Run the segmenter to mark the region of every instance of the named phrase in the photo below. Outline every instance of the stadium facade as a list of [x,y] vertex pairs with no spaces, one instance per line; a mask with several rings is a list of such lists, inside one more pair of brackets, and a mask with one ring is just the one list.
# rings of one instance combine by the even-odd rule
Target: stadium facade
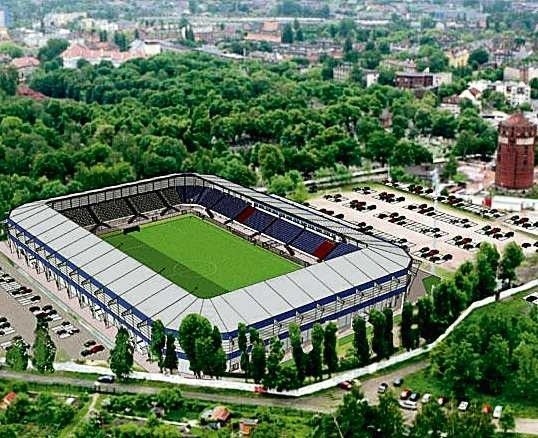
[[[191,174],[176,174],[27,204],[14,209],[5,222],[10,250],[61,289],[67,289],[68,297],[78,300],[81,307],[89,306],[93,315],[106,323],[127,328],[136,341],[137,348],[144,350],[149,342],[152,322],[159,319],[169,331],[176,333],[183,318],[192,312],[203,315],[220,328],[231,371],[238,368],[237,325],[241,322],[258,329],[264,341],[278,335],[288,348],[288,325],[295,321],[301,328],[304,342],[309,340],[311,327],[317,322],[335,321],[341,331],[349,328],[355,314],[400,303],[408,290],[416,266],[405,249],[372,234],[368,230],[319,212],[309,207],[243,187],[214,176]],[[255,243],[262,244],[290,256],[302,255],[302,269],[208,299],[199,298],[130,257],[100,238],[99,233],[192,212],[231,230],[236,224],[242,231],[232,230]],[[186,361],[180,361],[183,369],[187,368]],[[185,359],[184,354],[178,350],[179,357]]]

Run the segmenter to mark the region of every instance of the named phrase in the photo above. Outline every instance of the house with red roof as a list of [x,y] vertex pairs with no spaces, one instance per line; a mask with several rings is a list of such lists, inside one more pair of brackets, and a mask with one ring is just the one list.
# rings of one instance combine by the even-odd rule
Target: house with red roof
[[15,58],[11,61],[10,65],[17,70],[20,82],[25,82],[30,75],[39,67],[40,63],[38,59],[34,57],[28,56],[24,56],[26,57]]
[[4,397],[0,403],[0,410],[5,410],[16,401],[17,395],[15,392],[12,391],[7,394]]

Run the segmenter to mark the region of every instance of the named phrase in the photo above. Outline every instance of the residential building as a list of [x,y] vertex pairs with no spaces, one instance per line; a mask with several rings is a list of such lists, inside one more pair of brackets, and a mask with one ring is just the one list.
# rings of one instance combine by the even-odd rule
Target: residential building
[[533,79],[538,78],[538,65],[526,65],[524,66],[516,67],[506,66],[503,71],[503,79],[506,81],[520,81],[529,84]]
[[395,84],[397,87],[407,89],[420,89],[424,88],[433,87],[434,83],[434,75],[430,73],[424,72],[404,72],[400,73],[396,73]]
[[19,82],[25,82],[28,77],[38,68],[40,64],[39,60],[33,57],[29,56],[19,58],[15,58],[11,61],[10,65],[16,69],[18,73]]
[[17,397],[17,394],[12,391],[7,394],[4,397],[0,403],[0,410],[6,410],[10,405],[14,403]]
[[116,67],[131,59],[142,58],[147,57],[146,51],[136,48],[125,52],[121,52],[117,49],[97,48],[90,48],[83,44],[79,43],[73,43],[59,56],[62,58],[64,67],[73,69],[76,68],[80,60],[85,60],[94,66],[104,61],[109,61]]
[[459,68],[467,66],[470,53],[467,49],[455,48],[457,49],[452,49],[444,53],[448,59],[449,66],[455,68]]
[[333,68],[333,79],[337,81],[346,81],[350,79],[353,67],[351,64],[347,63],[343,63],[343,64],[337,66]]
[[472,93],[476,100],[480,100],[484,91],[489,90],[503,94],[508,104],[514,107],[518,107],[524,104],[531,104],[531,91],[530,86],[521,81],[520,82],[510,81],[497,81],[493,82],[485,80],[477,80],[469,83],[469,84],[468,93],[467,90],[460,94],[460,97],[473,100],[469,94],[469,92]]
[[366,73],[366,87],[369,87],[373,85],[378,83],[379,75],[379,73],[375,72],[368,72],[370,73]]
[[495,176],[495,183],[497,187],[513,190],[523,190],[531,188],[534,182],[534,150],[536,141],[537,129],[536,125],[532,124],[520,111],[499,124],[498,133],[499,133]]
[[397,71],[416,72],[416,63],[412,60],[408,60],[386,59],[381,61],[379,67],[388,69],[392,70]]

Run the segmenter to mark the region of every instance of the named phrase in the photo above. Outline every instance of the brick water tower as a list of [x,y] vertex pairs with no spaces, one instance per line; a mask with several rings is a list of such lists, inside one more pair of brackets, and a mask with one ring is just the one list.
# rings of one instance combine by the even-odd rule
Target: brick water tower
[[496,187],[512,190],[524,190],[533,187],[534,171],[534,150],[537,133],[537,127],[524,117],[523,113],[519,112],[500,123],[498,130],[498,143],[495,180]]

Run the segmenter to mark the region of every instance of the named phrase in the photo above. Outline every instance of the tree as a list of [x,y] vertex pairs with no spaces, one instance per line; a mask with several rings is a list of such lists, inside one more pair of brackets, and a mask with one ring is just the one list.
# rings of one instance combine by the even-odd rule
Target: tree
[[331,322],[325,327],[324,334],[324,339],[323,352],[324,362],[327,368],[330,377],[332,373],[336,371],[338,366],[338,359],[336,347],[337,343],[337,339],[336,335],[337,331],[337,327],[335,323]]
[[207,319],[198,314],[189,314],[183,319],[179,328],[178,337],[179,342],[189,361],[190,368],[198,378],[201,372],[204,367],[207,357],[197,357],[196,344],[197,340],[204,341],[210,338],[212,330],[211,325]]
[[390,392],[380,396],[379,401],[379,405],[376,407],[375,414],[377,429],[381,431],[383,437],[399,437],[403,436],[404,428],[402,412],[397,402]]
[[281,36],[281,42],[285,44],[292,44],[294,39],[294,36],[292,26],[288,23],[286,23],[283,28]]
[[441,175],[443,179],[447,181],[451,179],[456,175],[458,168],[458,162],[454,154],[451,153],[448,158],[448,159],[443,168],[442,175]]
[[307,360],[308,358],[304,352],[302,346],[302,341],[300,329],[298,325],[292,322],[289,327],[289,332],[290,342],[292,349],[292,355],[297,373],[297,378],[300,384],[302,384],[304,380],[307,370]]
[[430,296],[426,295],[418,299],[417,304],[418,312],[417,321],[419,329],[420,336],[425,339],[427,343],[432,342],[437,336],[437,330],[432,316],[433,312],[433,304]]
[[17,70],[10,66],[0,68],[0,90],[4,93],[9,96],[13,96],[16,94],[18,81],[18,74]]
[[323,370],[323,362],[322,355],[323,351],[324,331],[322,326],[317,322],[312,328],[312,349],[308,356],[309,367],[310,373],[314,378],[319,380],[322,378]]
[[366,321],[360,315],[356,315],[353,320],[352,325],[354,334],[353,341],[354,348],[356,357],[358,361],[358,365],[361,366],[368,364],[370,357],[370,349],[367,336]]
[[410,436],[414,437],[439,436],[448,429],[447,419],[445,413],[438,403],[426,403],[428,404],[423,404],[421,409],[416,416],[412,426]]
[[3,42],[1,43],[0,44],[0,53],[8,56],[11,58],[19,58],[24,56],[24,52],[22,48],[18,45],[11,42]]
[[396,146],[397,140],[392,134],[381,131],[375,131],[367,139],[365,147],[365,155],[366,157],[379,162],[384,165],[393,152]]
[[388,307],[383,309],[383,313],[385,317],[385,331],[386,353],[386,357],[388,357],[392,354],[394,349],[393,338],[393,327],[394,323],[393,312],[391,308]]
[[474,299],[481,299],[493,295],[497,286],[496,280],[499,258],[499,254],[494,246],[484,241],[481,245],[476,257],[475,268],[477,275],[477,280],[476,293]]
[[69,45],[68,41],[64,39],[53,39],[48,40],[45,46],[39,49],[38,54],[39,60],[43,63],[54,60],[59,57],[59,55],[67,49]]
[[386,342],[386,319],[384,314],[377,309],[373,309],[370,313],[369,317],[369,321],[373,327],[372,350],[376,355],[378,360],[385,358],[388,350]]
[[281,362],[284,356],[284,352],[283,350],[281,341],[277,337],[273,337],[271,341],[269,353],[267,359],[267,371],[262,381],[264,386],[269,389],[277,387],[281,366]]
[[538,336],[527,332],[522,335],[521,341],[517,348],[515,349],[513,357],[516,358],[517,370],[515,376],[515,383],[516,387],[524,397],[530,400],[534,400],[538,399]]
[[164,347],[167,340],[166,338],[165,329],[163,324],[161,320],[157,320],[152,323],[151,332],[151,337],[149,349],[150,355],[151,360],[156,360],[162,372],[162,356]]
[[452,391],[457,398],[465,397],[469,390],[479,382],[482,378],[481,369],[481,360],[480,355],[476,350],[473,345],[466,340],[463,340],[457,343],[453,343],[444,350],[438,350],[437,354],[432,358],[432,362],[436,363],[436,368],[440,374],[443,381]]
[[131,372],[134,361],[133,357],[134,349],[129,334],[125,328],[121,326],[116,335],[114,348],[110,352],[109,362],[110,368],[119,380],[124,380]]
[[489,54],[486,49],[482,48],[477,48],[470,53],[468,60],[468,65],[474,67],[478,66],[479,65],[486,64],[489,60]]
[[487,348],[483,356],[482,377],[482,381],[486,388],[490,393],[497,394],[501,392],[503,385],[510,373],[510,366],[509,359],[510,355],[508,342],[502,338],[500,334],[494,334],[489,340]]
[[247,381],[249,376],[250,368],[250,360],[248,351],[247,330],[247,326],[243,323],[238,323],[238,346],[240,353],[241,351],[240,364],[241,368],[245,375],[245,381]]
[[34,368],[41,373],[50,373],[54,371],[53,363],[56,355],[56,347],[49,334],[47,323],[39,320],[38,321],[36,328],[34,332],[35,338],[32,350],[32,363]]
[[166,348],[164,360],[163,367],[169,370],[170,374],[171,373],[178,368],[178,359],[176,351],[175,342],[175,337],[171,334],[167,334],[165,338],[166,344]]
[[7,349],[6,354],[6,365],[10,368],[15,371],[25,371],[28,367],[28,362],[29,358],[27,345],[23,339],[18,339]]
[[258,160],[260,165],[262,176],[266,181],[270,180],[274,175],[284,173],[284,157],[280,149],[273,145],[263,144],[259,149],[258,156]]
[[251,358],[251,375],[255,383],[260,383],[264,377],[266,370],[266,359],[265,346],[261,340],[257,340],[254,344],[252,349]]
[[502,258],[499,265],[500,269],[499,278],[503,280],[508,282],[508,286],[512,284],[516,277],[516,268],[522,263],[524,259],[524,255],[522,250],[520,246],[515,242],[510,242],[505,246]]
[[407,301],[403,304],[402,313],[402,317],[400,327],[400,332],[401,344],[403,348],[409,351],[414,347],[414,342],[412,330],[413,322],[413,318],[414,308],[412,302]]

